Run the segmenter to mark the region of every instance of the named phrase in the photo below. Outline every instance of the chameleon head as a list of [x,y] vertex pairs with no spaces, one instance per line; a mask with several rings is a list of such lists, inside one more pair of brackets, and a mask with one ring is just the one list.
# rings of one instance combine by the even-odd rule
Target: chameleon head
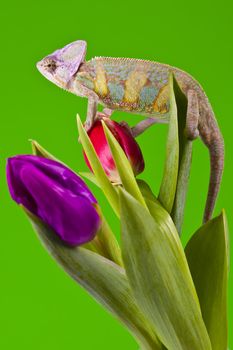
[[78,71],[80,64],[84,61],[86,53],[86,42],[80,40],[72,43],[68,45],[61,49],[59,49],[47,56],[37,63],[37,67],[41,74],[45,76],[49,80],[60,87],[68,90],[69,83],[74,75]]

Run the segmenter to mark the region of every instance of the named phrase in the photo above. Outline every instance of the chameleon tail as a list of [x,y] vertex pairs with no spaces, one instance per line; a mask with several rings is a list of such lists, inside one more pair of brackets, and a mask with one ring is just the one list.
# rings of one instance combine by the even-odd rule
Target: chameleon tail
[[224,163],[224,143],[220,131],[215,129],[215,137],[211,137],[211,142],[207,146],[209,150],[210,158],[210,164],[211,168],[210,173],[210,179],[207,198],[204,215],[203,219],[203,223],[204,223],[211,219],[215,204],[216,200],[219,190],[223,171]]

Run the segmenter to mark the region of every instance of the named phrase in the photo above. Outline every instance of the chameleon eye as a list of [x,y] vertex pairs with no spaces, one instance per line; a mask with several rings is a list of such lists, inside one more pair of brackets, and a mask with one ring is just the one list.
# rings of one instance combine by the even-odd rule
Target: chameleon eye
[[52,61],[50,61],[46,64],[46,68],[47,68],[50,73],[51,71],[51,73],[55,71],[57,67],[56,62],[51,60]]

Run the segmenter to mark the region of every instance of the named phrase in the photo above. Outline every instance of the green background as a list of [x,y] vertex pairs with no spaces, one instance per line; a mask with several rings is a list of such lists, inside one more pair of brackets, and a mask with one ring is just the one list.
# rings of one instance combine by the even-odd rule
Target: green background
[[[63,91],[43,78],[35,68],[35,63],[44,56],[74,40],[83,39],[88,43],[87,59],[96,56],[120,56],[149,59],[177,66],[190,73],[201,82],[211,101],[225,139],[226,151],[225,171],[216,209],[216,214],[224,207],[228,215],[230,230],[232,229],[232,139],[233,117],[232,113],[233,43],[232,2],[228,1],[214,1],[198,0],[194,2],[168,0],[163,2],[153,1],[53,1],[23,1],[6,1],[1,7],[1,106],[0,143],[1,165],[1,186],[0,323],[0,348],[5,350],[22,349],[27,350],[102,349],[139,349],[129,333],[57,266],[40,244],[25,216],[10,198],[7,190],[5,178],[5,159],[16,154],[30,153],[29,138],[35,139],[56,156],[76,170],[86,170],[77,136],[75,116],[78,111],[84,121],[87,101]],[[194,145],[193,163],[183,231],[184,244],[201,223],[207,188],[209,173],[208,151],[198,139]],[[156,125],[138,139],[145,155],[146,169],[141,177],[147,180],[157,193],[161,179],[165,152],[166,126]],[[119,226],[100,192],[92,187],[110,221],[119,231]],[[125,119],[133,125],[139,118],[116,112],[113,117],[117,120]],[[229,303],[229,330],[233,328],[232,297]],[[230,330],[230,346],[233,350],[233,334]],[[230,294],[233,294],[233,282],[230,276]]]

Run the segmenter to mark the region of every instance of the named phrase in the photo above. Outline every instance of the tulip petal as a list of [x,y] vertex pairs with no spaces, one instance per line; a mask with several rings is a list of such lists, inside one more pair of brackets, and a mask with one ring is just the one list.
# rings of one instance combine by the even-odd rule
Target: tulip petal
[[[121,149],[131,166],[134,177],[140,173],[144,170],[144,161],[142,153],[140,148],[136,141],[132,135],[129,128],[106,117],[102,117],[101,120],[96,120],[92,128],[88,131],[88,135],[95,151],[106,174],[112,183],[118,184],[121,183],[121,178],[114,159],[110,148],[101,122],[104,121],[111,132],[114,136]],[[93,171],[92,167],[84,151],[84,157],[87,164],[90,170]]]
[[144,169],[145,165],[143,157],[141,150],[139,146],[134,138],[126,128],[120,124],[108,118],[105,118],[104,121],[107,126],[110,130],[124,151],[132,167],[132,169],[135,175],[137,175],[141,173]]
[[112,153],[113,159],[114,159],[123,185],[126,190],[144,206],[146,207],[146,204],[144,199],[138,186],[130,163],[123,150],[112,133],[103,121],[103,126],[108,143]]
[[117,216],[119,216],[119,204],[118,195],[114,187],[108,178],[96,153],[94,148],[84,128],[80,119],[79,115],[77,113],[77,122],[79,133],[80,139],[84,150],[87,156],[92,168],[97,181],[102,190],[109,202]]
[[[36,214],[45,222],[52,227],[65,242],[71,245],[79,245],[87,242],[93,239],[98,229],[99,223],[99,217],[93,205],[84,197],[76,195],[70,191],[65,190],[58,184],[32,165],[26,165],[22,167],[20,174],[21,180],[27,190],[31,195],[37,206],[37,210]],[[27,203],[21,203],[27,207]]]
[[27,163],[32,164],[46,174],[55,181],[56,181],[63,187],[88,199],[90,202],[95,203],[97,202],[95,198],[83,180],[79,177],[72,171],[62,164],[56,161],[49,159],[32,155],[20,155],[8,159],[7,170],[7,177],[9,180],[8,182],[10,191],[14,200],[18,202],[15,197],[21,193],[20,188],[20,182],[17,176],[19,173],[21,168]]
[[[120,178],[116,168],[115,162],[114,162],[111,151],[107,142],[105,134],[102,125],[101,121],[96,121],[93,127],[88,131],[88,135],[97,154],[101,162],[101,164],[105,172],[112,182],[116,183],[120,183]],[[92,171],[92,168],[88,159],[85,153],[84,154],[85,160],[90,170]]]
[[90,191],[82,179],[61,163],[41,157],[28,155],[22,155],[8,159],[7,170],[7,180],[11,196],[18,204],[22,204],[31,212],[36,215],[55,230],[61,239],[69,245],[80,245],[88,242],[94,238],[100,226],[100,218],[94,206],[97,202],[95,198]]

